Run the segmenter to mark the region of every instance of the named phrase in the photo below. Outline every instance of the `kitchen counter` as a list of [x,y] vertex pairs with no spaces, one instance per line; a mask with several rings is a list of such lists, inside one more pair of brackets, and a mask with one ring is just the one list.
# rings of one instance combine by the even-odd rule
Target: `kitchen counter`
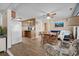
[[0,35],[0,39],[1,38],[7,37],[7,35]]

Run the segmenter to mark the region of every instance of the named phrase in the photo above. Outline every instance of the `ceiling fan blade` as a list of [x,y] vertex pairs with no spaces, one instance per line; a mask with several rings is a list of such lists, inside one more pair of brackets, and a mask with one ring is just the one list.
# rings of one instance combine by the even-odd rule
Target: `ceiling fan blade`
[[56,13],[51,14],[54,15],[56,15]]
[[47,13],[46,11],[42,9],[43,10],[39,10],[42,11],[40,12]]
[[47,17],[47,15],[43,15],[41,16],[37,16],[37,18],[42,18],[43,19]]

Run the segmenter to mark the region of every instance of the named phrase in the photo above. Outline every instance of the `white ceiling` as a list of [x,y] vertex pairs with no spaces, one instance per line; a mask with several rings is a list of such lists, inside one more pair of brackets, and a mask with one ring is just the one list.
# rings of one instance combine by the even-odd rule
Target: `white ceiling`
[[7,9],[17,9],[17,8],[19,4],[15,3],[16,4],[10,3],[0,3],[0,12],[2,13],[6,12]]
[[[56,13],[55,19],[56,18],[66,18],[71,16],[75,8],[76,4],[74,3],[20,3],[12,4],[8,3],[10,4],[4,3],[0,3],[0,11],[10,9],[8,8],[12,9],[16,9],[17,14],[17,18],[18,17],[25,19],[30,18],[34,16],[35,17],[43,19],[42,18],[44,19],[45,18],[40,16],[47,14],[49,12],[54,11],[52,12]],[[72,8],[72,10],[69,9]]]

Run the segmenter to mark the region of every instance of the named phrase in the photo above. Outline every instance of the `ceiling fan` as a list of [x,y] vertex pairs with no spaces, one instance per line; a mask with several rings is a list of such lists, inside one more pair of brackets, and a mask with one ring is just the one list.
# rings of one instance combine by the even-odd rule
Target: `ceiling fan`
[[57,13],[50,12],[48,14],[47,12],[47,17],[49,17],[53,18],[56,14]]
[[62,7],[60,8],[55,9],[52,11],[48,11],[50,12],[45,11],[44,9],[40,10],[42,14],[42,15],[37,18],[42,18],[40,17],[44,18],[51,17],[49,18],[54,18],[56,14],[57,16],[57,13],[55,12],[62,10],[64,8]]
[[[43,10],[40,10],[42,14],[42,15],[37,18],[47,18],[48,17],[53,18],[57,15],[57,11],[60,11],[64,9],[64,5],[63,7],[61,7],[57,9],[56,9],[53,11],[48,12],[48,14],[45,10],[41,9]],[[69,8],[70,11],[72,11],[72,8]]]
[[38,16],[38,18],[48,18],[46,17],[54,18],[54,17],[57,13],[55,12],[59,10],[60,9],[55,9],[57,10],[48,12],[44,10],[40,10],[41,12],[41,16]]
[[53,12],[49,12],[47,13],[46,13],[38,17],[39,18],[47,18],[48,17],[52,18],[57,14]]

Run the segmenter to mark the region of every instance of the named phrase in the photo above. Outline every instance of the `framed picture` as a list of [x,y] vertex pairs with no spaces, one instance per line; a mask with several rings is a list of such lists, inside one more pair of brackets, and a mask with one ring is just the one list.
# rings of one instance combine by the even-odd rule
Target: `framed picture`
[[11,12],[11,16],[12,18],[16,18],[16,12],[12,10]]
[[55,22],[55,27],[64,27],[64,22]]

